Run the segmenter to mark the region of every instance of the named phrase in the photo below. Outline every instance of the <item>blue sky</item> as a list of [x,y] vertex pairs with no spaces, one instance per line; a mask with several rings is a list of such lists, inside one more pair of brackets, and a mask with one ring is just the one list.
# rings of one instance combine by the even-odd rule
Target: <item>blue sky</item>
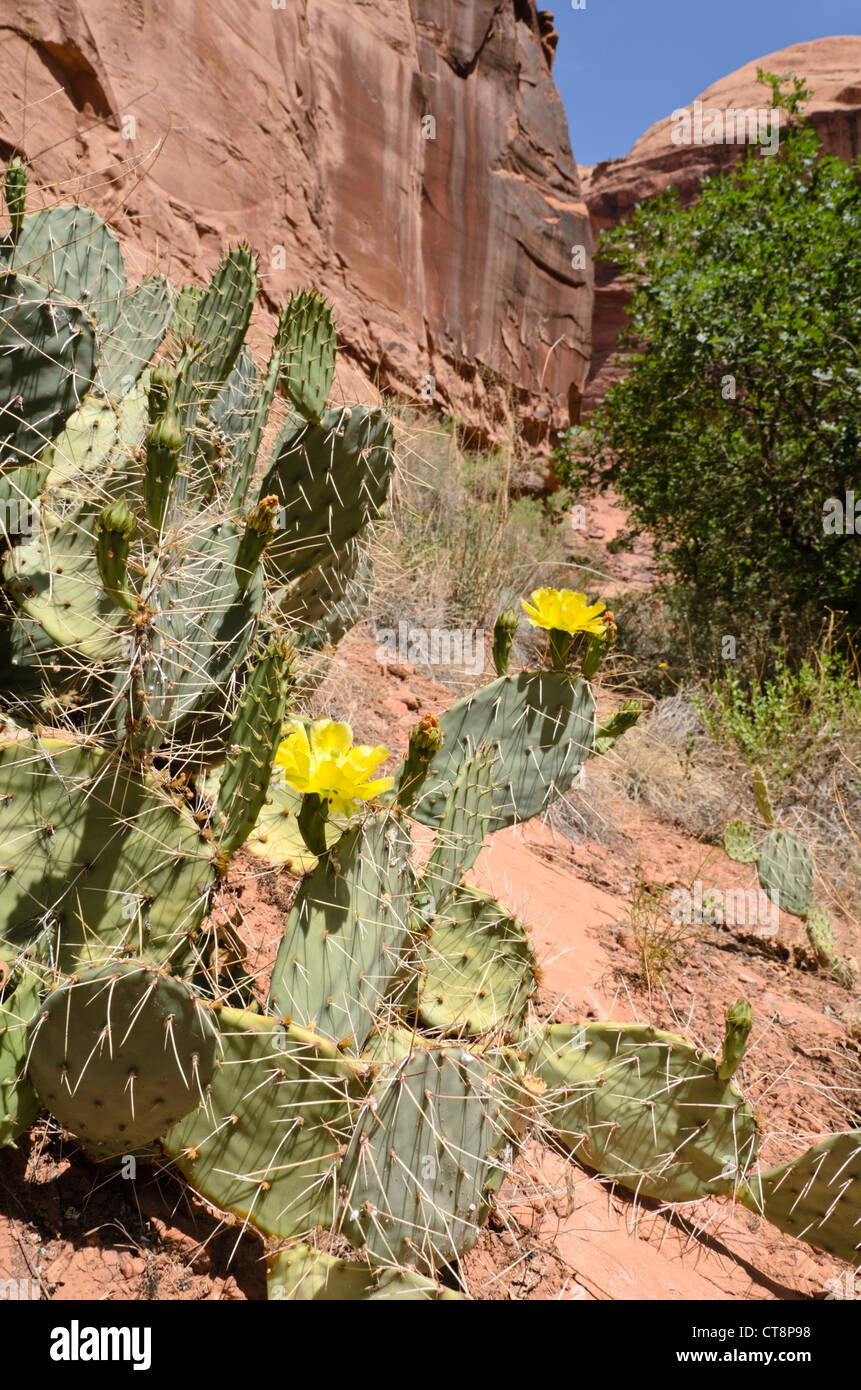
[[543,0],[554,12],[560,37],[554,73],[566,107],[575,159],[583,165],[624,155],[649,126],[691,100],[712,83],[755,58],[799,42],[825,36],[861,33],[861,0],[586,0],[586,9],[573,11],[570,0]]

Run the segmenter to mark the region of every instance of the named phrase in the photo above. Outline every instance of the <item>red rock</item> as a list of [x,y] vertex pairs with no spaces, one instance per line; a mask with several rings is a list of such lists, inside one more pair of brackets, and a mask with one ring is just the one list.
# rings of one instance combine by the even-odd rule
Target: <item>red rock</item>
[[139,271],[158,265],[179,282],[212,270],[228,240],[247,238],[260,254],[266,305],[270,310],[298,286],[312,282],[334,300],[342,343],[338,386],[348,398],[375,396],[372,381],[416,402],[432,376],[438,402],[485,438],[505,434],[511,394],[518,417],[536,441],[567,421],[568,398],[577,406],[588,369],[592,270],[572,269],[572,247],[592,245],[562,104],[550,71],[554,41],[552,19],[528,0],[291,0],[282,8],[239,0],[210,0],[205,6],[165,0],[7,0],[0,53],[0,141],[29,158],[51,201],[75,195],[111,216]]
[[403,717],[409,714],[409,708],[404,701],[387,698],[382,701],[382,709],[389,713],[399,717]]
[[409,711],[418,711],[421,706],[419,699],[409,690],[402,690],[400,698]]
[[[762,108],[771,106],[770,90],[756,82],[756,67],[781,74],[792,71],[806,78],[813,95],[804,112],[813,123],[826,150],[850,161],[860,156],[861,145],[861,36],[829,37],[801,43],[753,61],[712,86],[699,96],[704,108]],[[739,160],[746,152],[745,145],[673,145],[671,138],[673,124],[668,117],[649,128],[626,157],[579,169],[596,240],[601,231],[628,219],[636,204],[676,186],[683,203],[693,200],[703,177]],[[584,414],[594,409],[624,372],[611,361],[620,331],[626,323],[625,309],[630,299],[611,264],[598,261],[595,267],[592,368],[583,403]]]

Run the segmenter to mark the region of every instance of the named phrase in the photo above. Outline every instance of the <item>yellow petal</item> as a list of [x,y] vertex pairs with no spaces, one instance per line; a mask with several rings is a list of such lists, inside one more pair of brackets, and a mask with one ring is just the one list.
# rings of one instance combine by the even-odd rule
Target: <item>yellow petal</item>
[[352,744],[352,730],[348,723],[325,719],[314,722],[311,726],[311,748],[315,756],[322,757],[348,753]]

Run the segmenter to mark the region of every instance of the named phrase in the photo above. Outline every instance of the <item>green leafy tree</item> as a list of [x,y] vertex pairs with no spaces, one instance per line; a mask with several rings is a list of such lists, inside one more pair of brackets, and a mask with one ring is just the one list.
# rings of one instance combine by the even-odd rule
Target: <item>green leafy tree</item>
[[847,612],[853,628],[861,621],[861,539],[848,515],[841,533],[825,525],[826,502],[861,493],[861,185],[858,168],[823,153],[814,131],[796,116],[807,91],[798,79],[787,93],[782,79],[759,72],[788,116],[776,155],[754,150],[728,173],[705,179],[697,203],[682,208],[675,190],[639,207],[627,223],[602,237],[601,255],[620,264],[633,290],[630,322],[622,343],[628,374],[571,444],[587,458],[569,458],[566,481],[580,485],[589,480],[618,487],[635,525],[653,536],[661,565],[676,581],[739,607],[774,613],[782,621],[828,607]]

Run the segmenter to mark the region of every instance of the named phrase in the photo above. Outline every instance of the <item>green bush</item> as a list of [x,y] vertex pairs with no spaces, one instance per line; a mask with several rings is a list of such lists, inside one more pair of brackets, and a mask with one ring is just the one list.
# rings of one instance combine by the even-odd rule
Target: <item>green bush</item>
[[852,730],[861,734],[861,685],[858,668],[826,645],[817,655],[805,656],[794,669],[787,665],[785,653],[779,651],[774,676],[750,685],[732,670],[712,685],[707,697],[695,694],[692,698],[711,736],[721,742],[734,744],[751,763],[761,763],[777,783],[787,783],[800,771],[815,762],[814,752]]
[[[682,208],[674,191],[639,208],[628,223],[603,236],[600,253],[619,264],[632,287],[625,379],[611,390],[586,430],[574,431],[562,469],[564,481],[579,487],[590,481],[618,487],[635,527],[649,531],[662,569],[676,580],[737,608],[739,634],[749,615],[768,609],[777,622],[832,609],[848,613],[851,628],[861,624],[861,546],[857,534],[831,534],[824,529],[824,504],[860,490],[858,455],[861,421],[861,185],[856,167],[821,152],[815,132],[792,119],[776,155],[765,157],[756,150],[729,173],[705,179],[696,205]],[[780,99],[794,111],[802,91],[796,83],[796,96]]]

